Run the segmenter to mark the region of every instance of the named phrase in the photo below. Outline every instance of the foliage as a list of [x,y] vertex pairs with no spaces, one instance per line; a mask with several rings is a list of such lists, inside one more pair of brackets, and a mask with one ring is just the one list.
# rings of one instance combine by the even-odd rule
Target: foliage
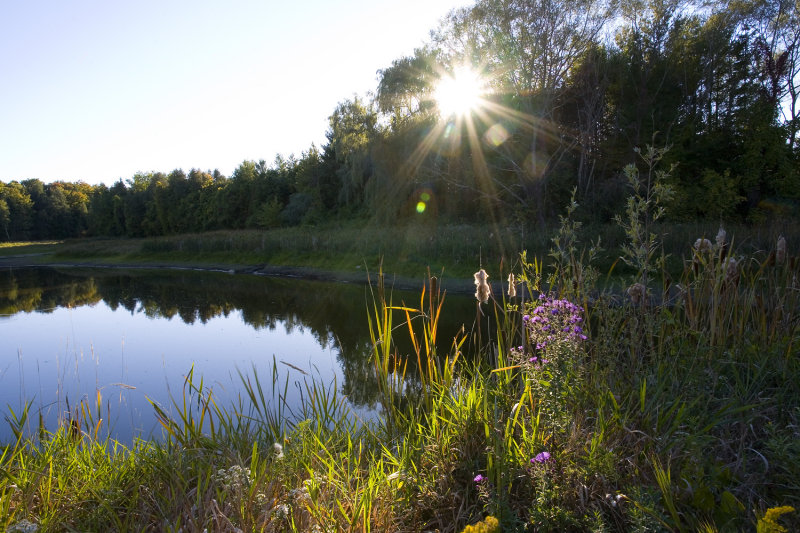
[[[215,230],[314,224],[333,219],[366,219],[383,222],[426,218],[453,223],[493,220],[506,224],[521,222],[541,225],[557,220],[558,210],[575,190],[582,220],[609,221],[624,208],[630,165],[643,170],[631,153],[651,142],[671,147],[660,156],[674,194],[664,216],[674,221],[704,220],[758,223],[797,216],[800,186],[797,148],[800,45],[797,3],[786,0],[687,2],[656,0],[617,3],[600,0],[477,0],[473,5],[454,10],[434,30],[428,43],[378,72],[376,94],[344,100],[330,114],[326,143],[296,156],[276,157],[275,162],[243,161],[228,179],[217,171],[141,172],[107,186],[26,180],[0,184],[0,236],[5,240],[107,236],[146,237]],[[458,120],[438,116],[433,96],[438,82],[465,65],[483,76],[486,88],[478,108]]]
[[653,224],[664,216],[666,210],[665,206],[671,198],[672,190],[667,182],[669,172],[655,168],[667,150],[648,147],[642,158],[646,167],[643,177],[638,168],[633,164],[626,166],[624,171],[632,192],[628,199],[624,217],[618,214],[614,219],[624,231],[628,240],[622,247],[622,261],[637,270],[637,281],[641,282],[646,289],[649,280],[655,271],[664,269],[664,257],[656,258],[658,247],[657,238],[652,229]]

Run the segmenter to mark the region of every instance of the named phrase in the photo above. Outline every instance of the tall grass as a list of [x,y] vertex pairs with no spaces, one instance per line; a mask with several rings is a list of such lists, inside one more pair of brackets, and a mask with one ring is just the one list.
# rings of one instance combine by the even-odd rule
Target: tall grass
[[[797,507],[800,503],[800,272],[796,249],[781,257],[773,246],[754,249],[730,226],[724,240],[710,242],[717,232],[685,234],[683,245],[669,252],[664,238],[647,237],[648,254],[617,274],[623,290],[609,290],[603,282],[599,243],[584,245],[570,209],[545,260],[523,254],[516,263],[504,263],[497,280],[513,272],[523,285],[514,297],[498,292],[476,304],[476,319],[452,340],[439,339],[438,323],[447,309],[446,293],[430,271],[418,301],[397,301],[385,285],[379,262],[367,322],[381,391],[380,414],[375,420],[359,420],[333,383],[321,383],[307,375],[300,384],[304,401],[294,409],[285,402],[289,385],[276,371],[265,382],[254,370],[239,373],[245,390],[232,405],[218,405],[214,390],[189,369],[182,392],[170,406],[153,405],[163,428],[162,439],[122,446],[98,432],[99,415],[87,401],[77,422],[31,436],[23,430],[29,409],[7,415],[17,437],[0,452],[0,526],[8,529],[34,523],[42,530],[193,531],[460,531],[493,528],[496,519],[503,531],[775,531],[800,529]],[[643,191],[628,220],[644,217],[659,199]],[[709,238],[709,246],[692,246],[701,238]],[[640,292],[624,290],[638,283]]]
[[[285,228],[264,231],[256,230],[222,231],[141,239],[90,239],[71,241],[40,248],[55,254],[58,261],[121,263],[134,262],[196,265],[200,263],[230,268],[239,265],[284,265],[363,274],[364,267],[375,273],[381,261],[393,274],[418,278],[429,266],[435,273],[444,269],[448,278],[463,278],[471,276],[480,260],[494,268],[503,261],[510,265],[522,250],[527,250],[529,257],[545,258],[549,255],[552,237],[559,237],[560,225],[544,227],[516,225],[497,227],[464,224],[432,225],[410,223],[402,226],[377,227],[362,225]],[[613,270],[613,276],[631,275],[636,272],[618,259],[628,240],[624,230],[616,224],[594,223],[576,227],[573,235],[585,243],[598,243],[592,263],[602,274]],[[713,238],[719,226],[716,222],[675,223],[658,220],[650,223],[649,228],[658,238],[666,260],[666,270],[674,279],[680,275],[687,242],[693,242],[699,236]],[[740,252],[750,255],[769,250],[781,234],[795,247],[800,243],[798,227],[790,221],[777,220],[767,225],[754,227],[731,223],[726,225],[729,234],[735,235]],[[6,253],[25,254],[28,249],[12,248],[0,249],[0,258]],[[569,220],[574,224],[576,215]]]

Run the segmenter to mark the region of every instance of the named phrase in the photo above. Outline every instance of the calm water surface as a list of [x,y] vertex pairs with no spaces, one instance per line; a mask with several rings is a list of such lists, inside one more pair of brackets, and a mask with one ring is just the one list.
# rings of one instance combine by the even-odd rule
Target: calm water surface
[[[366,307],[371,298],[366,286],[217,273],[182,271],[26,268],[0,270],[0,411],[7,417],[31,401],[33,418],[28,429],[35,432],[40,412],[47,428],[54,429],[83,399],[94,408],[100,395],[103,420],[113,437],[126,443],[138,436],[146,438],[161,435],[149,399],[165,407],[181,395],[186,375],[193,367],[195,378],[202,376],[205,387],[212,387],[218,402],[225,406],[241,392],[239,371],[252,376],[256,371],[271,398],[273,366],[278,370],[280,386],[289,378],[288,405],[297,406],[304,378],[335,385],[361,416],[374,416],[376,381],[371,362]],[[475,312],[474,301],[467,297],[448,296],[441,330],[442,338],[451,339],[462,324],[469,326]],[[419,293],[394,292],[394,302],[419,303]],[[12,438],[9,424],[0,422],[0,443]]]

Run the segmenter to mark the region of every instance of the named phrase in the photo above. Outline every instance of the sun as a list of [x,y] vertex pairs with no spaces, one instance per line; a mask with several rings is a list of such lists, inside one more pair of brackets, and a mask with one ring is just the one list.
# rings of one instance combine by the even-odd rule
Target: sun
[[459,67],[451,74],[443,74],[434,91],[433,97],[443,118],[448,118],[452,116],[460,117],[468,114],[475,109],[480,106],[485,88],[485,82],[481,79],[480,75],[468,67]]

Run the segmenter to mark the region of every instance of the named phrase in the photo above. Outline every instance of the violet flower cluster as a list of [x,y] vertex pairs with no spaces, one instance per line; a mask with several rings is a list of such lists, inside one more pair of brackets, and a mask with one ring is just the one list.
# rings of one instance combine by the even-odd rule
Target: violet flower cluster
[[573,343],[582,341],[587,339],[582,327],[584,309],[580,306],[574,304],[565,299],[557,299],[545,296],[539,299],[536,306],[527,314],[523,316],[522,320],[532,342],[538,351],[545,351],[548,346],[566,341]]
[[531,460],[531,464],[540,464],[544,463],[549,462],[552,458],[551,454],[547,451],[543,451],[538,454],[533,458]]

